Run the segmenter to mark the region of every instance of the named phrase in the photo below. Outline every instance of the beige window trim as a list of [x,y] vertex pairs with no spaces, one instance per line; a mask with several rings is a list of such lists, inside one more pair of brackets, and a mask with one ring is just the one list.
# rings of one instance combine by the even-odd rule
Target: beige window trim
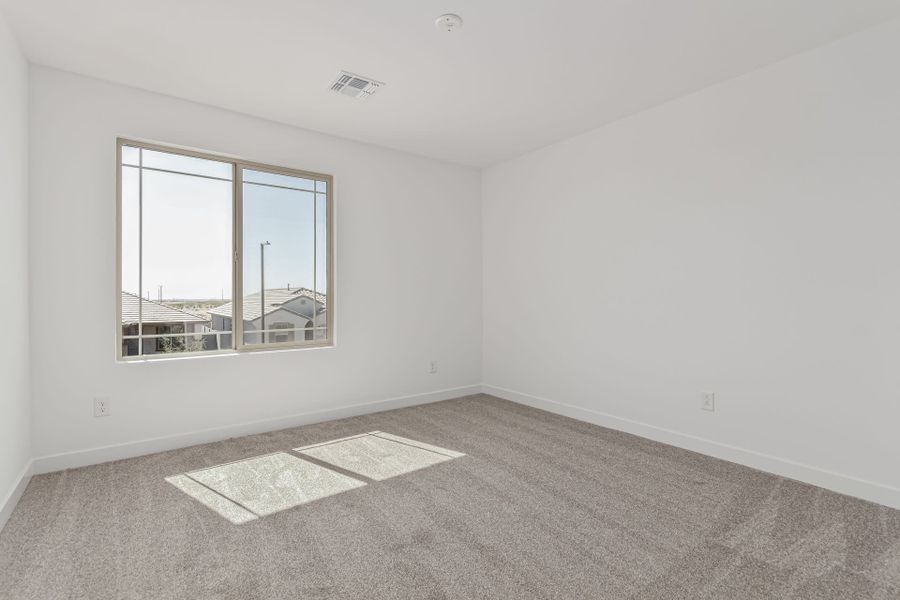
[[[222,354],[329,347],[334,345],[334,235],[334,181],[331,175],[249,161],[225,155],[204,152],[176,146],[125,138],[117,138],[116,151],[116,360],[126,362],[196,357]],[[122,335],[122,149],[127,146],[136,148],[228,163],[232,166],[232,256],[232,319],[231,348],[196,352],[143,354],[143,341],[154,336],[143,335],[140,308],[137,337]],[[318,272],[318,243],[314,239],[313,266],[314,276],[313,293],[318,293],[318,281],[324,276],[327,293],[325,339],[316,339],[316,333],[324,327],[317,327],[313,316],[313,340],[298,339],[306,336],[296,336],[293,342],[275,343],[245,344],[243,326],[243,241],[242,237],[243,201],[243,170],[250,170],[309,179],[326,183],[325,200],[326,215],[325,274]],[[123,342],[137,338],[139,354],[134,356],[124,356]],[[317,229],[318,196],[323,193],[314,190],[313,229]],[[142,232],[139,227],[139,260],[142,260]],[[266,328],[270,335],[285,331]],[[186,333],[181,335],[191,336],[196,334]]]

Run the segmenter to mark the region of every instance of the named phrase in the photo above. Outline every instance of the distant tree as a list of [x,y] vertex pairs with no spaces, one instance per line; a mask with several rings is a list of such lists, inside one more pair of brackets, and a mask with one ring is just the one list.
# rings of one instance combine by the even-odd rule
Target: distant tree
[[204,350],[204,340],[201,335],[198,340],[190,333],[185,336],[177,336],[160,338],[161,349],[163,353],[188,352],[195,352]]

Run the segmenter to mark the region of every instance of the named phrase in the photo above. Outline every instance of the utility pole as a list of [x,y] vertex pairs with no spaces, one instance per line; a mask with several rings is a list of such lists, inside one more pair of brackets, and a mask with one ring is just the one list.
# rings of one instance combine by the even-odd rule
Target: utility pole
[[260,243],[260,257],[261,261],[260,266],[260,274],[261,290],[260,294],[261,328],[261,340],[264,345],[267,339],[265,320],[265,311],[266,307],[265,302],[265,281],[264,277],[265,257],[265,247],[271,245],[269,241]]

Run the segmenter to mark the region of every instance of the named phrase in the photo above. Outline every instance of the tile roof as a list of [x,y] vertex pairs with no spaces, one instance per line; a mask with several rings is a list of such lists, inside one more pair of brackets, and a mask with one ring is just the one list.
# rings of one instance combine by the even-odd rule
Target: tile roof
[[[149,300],[143,298],[141,313],[143,323],[161,323],[208,322],[205,318],[189,312],[167,306],[163,304]],[[121,296],[121,318],[122,324],[137,324],[139,317],[139,305],[142,299],[136,295],[122,291]]]
[[[315,293],[311,290],[306,288],[275,288],[265,290],[265,299],[266,305],[265,314],[267,315],[280,309],[286,303],[299,297],[313,298],[325,308],[327,298],[325,294]],[[260,305],[260,294],[257,292],[243,297],[243,312],[245,321],[253,321],[261,316]],[[231,318],[233,309],[233,303],[229,302],[208,310],[209,313]]]

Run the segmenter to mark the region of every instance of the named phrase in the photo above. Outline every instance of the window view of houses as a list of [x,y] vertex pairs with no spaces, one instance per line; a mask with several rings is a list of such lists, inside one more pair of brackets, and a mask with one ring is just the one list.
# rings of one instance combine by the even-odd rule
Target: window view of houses
[[[223,350],[232,348],[234,302],[221,300],[152,300],[127,292],[121,292],[122,356],[129,356]],[[244,344],[279,344],[327,339],[327,304],[325,295],[304,287],[267,289],[262,295],[258,292],[245,296],[242,303]],[[141,333],[139,323],[143,324]]]
[[[248,349],[256,346],[275,347],[329,340],[326,296],[330,278],[329,223],[329,177],[275,167],[246,166],[223,158],[181,154],[178,150],[120,141],[121,167],[119,202],[121,324],[120,355],[126,357]],[[273,286],[271,282],[296,282],[302,285]],[[237,287],[233,278],[235,272],[241,273]],[[236,329],[242,337],[235,340]]]

